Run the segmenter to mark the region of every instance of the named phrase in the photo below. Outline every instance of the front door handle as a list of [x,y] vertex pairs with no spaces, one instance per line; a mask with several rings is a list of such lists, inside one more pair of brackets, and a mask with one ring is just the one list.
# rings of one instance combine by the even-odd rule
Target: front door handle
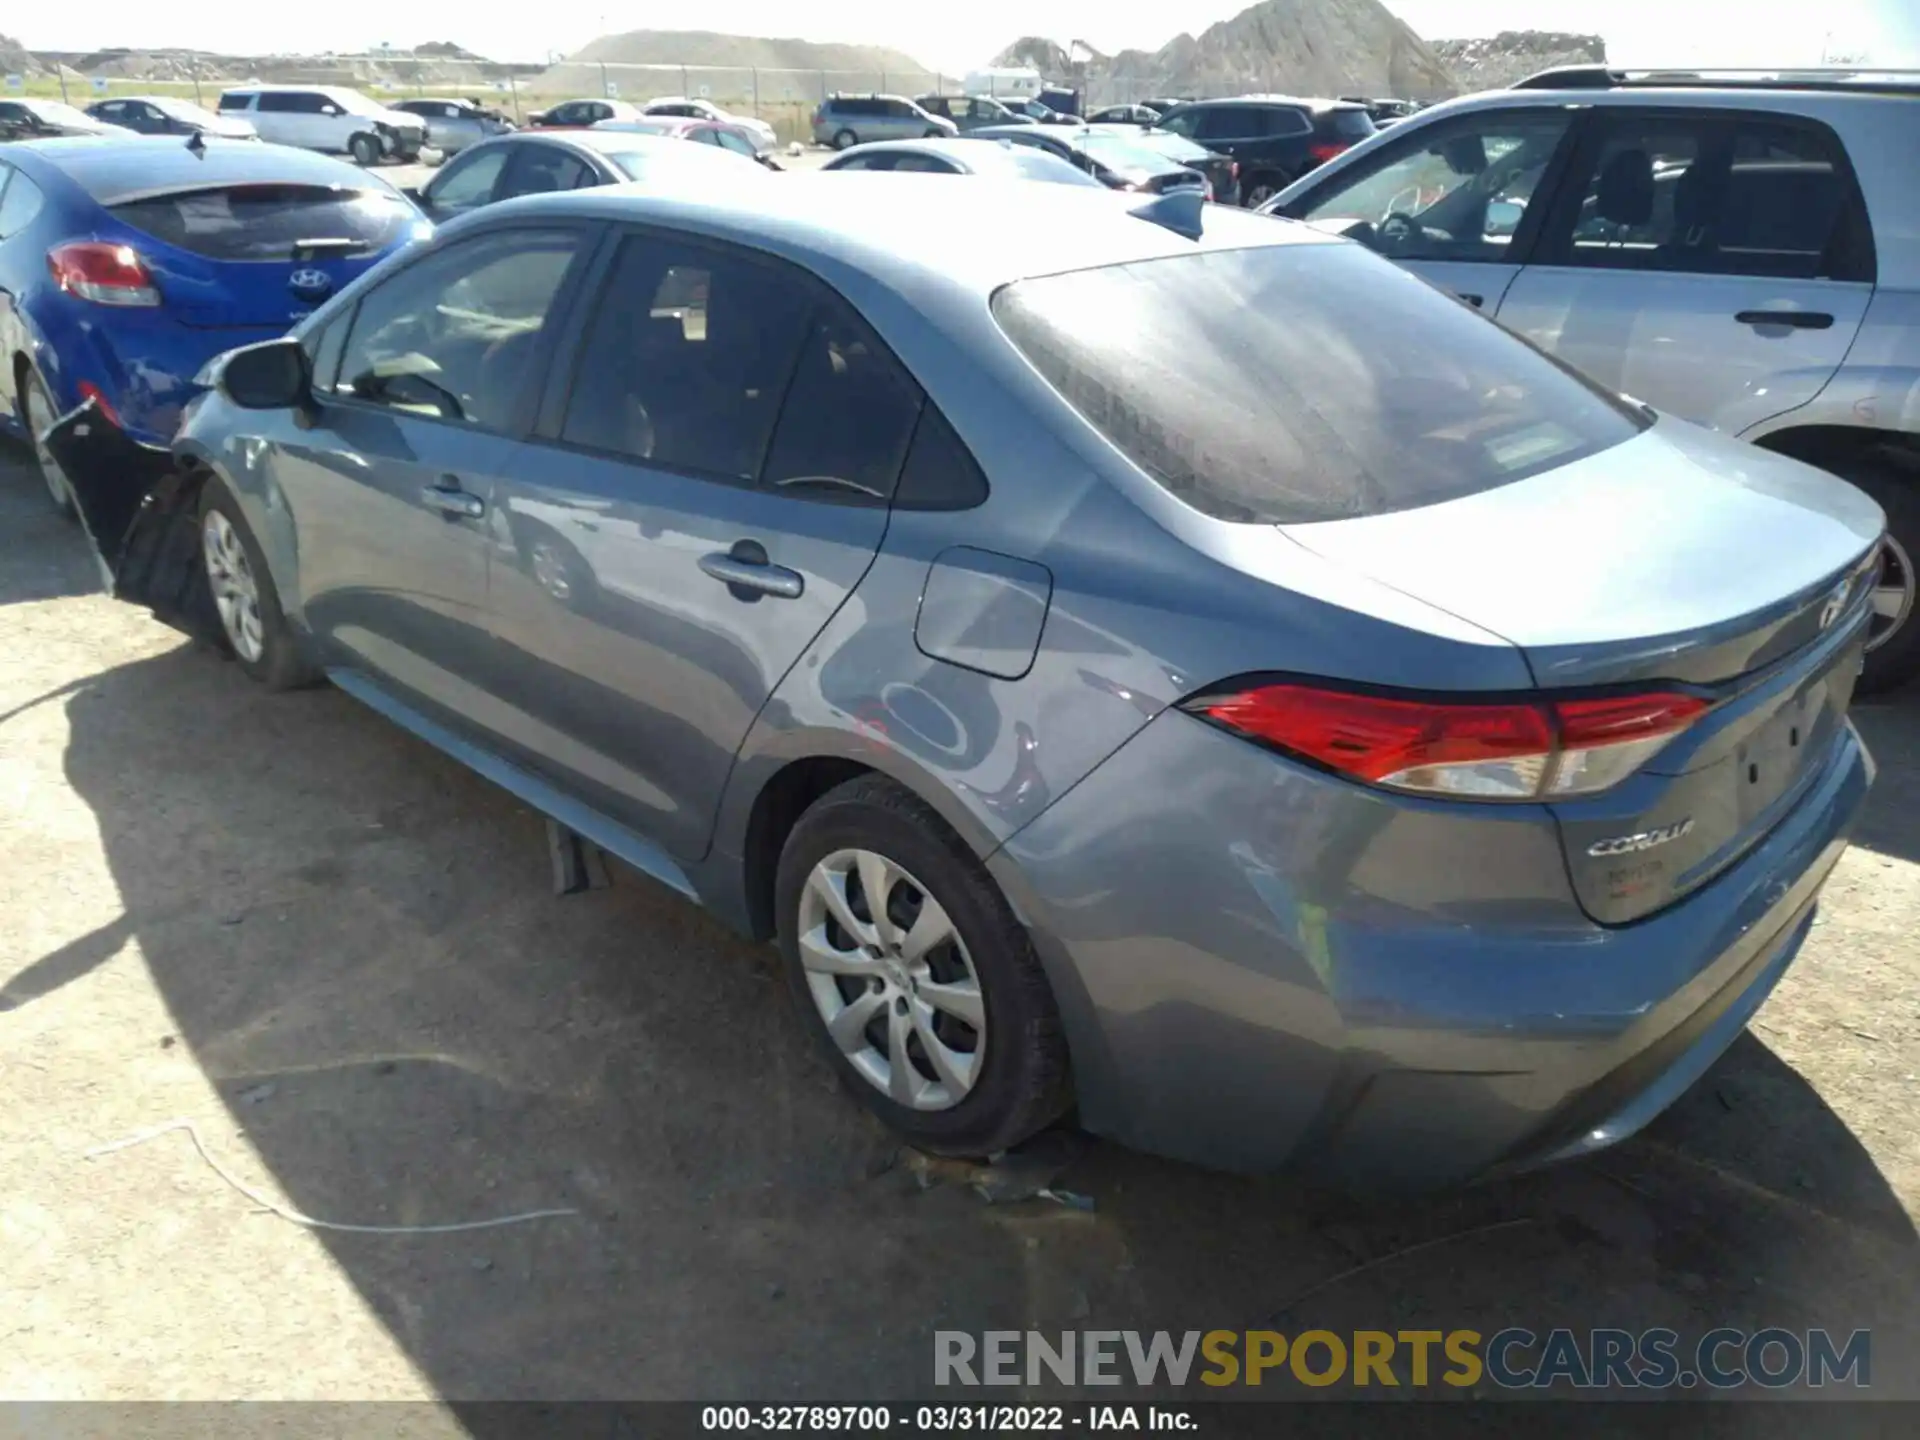
[[1746,310],[1737,313],[1734,317],[1738,323],[1754,326],[1780,326],[1793,328],[1823,330],[1831,328],[1834,323],[1834,316],[1823,312]]
[[798,572],[771,563],[763,546],[753,540],[737,541],[728,552],[706,554],[697,562],[703,572],[727,585],[736,598],[751,599],[764,595],[785,599],[799,599],[804,589],[804,579]]
[[486,507],[484,498],[461,489],[455,477],[445,476],[435,485],[424,488],[420,495],[423,505],[449,519],[464,518],[476,519],[484,516]]
[[1484,297],[1479,294],[1459,292],[1458,298],[1477,309],[1484,308]]

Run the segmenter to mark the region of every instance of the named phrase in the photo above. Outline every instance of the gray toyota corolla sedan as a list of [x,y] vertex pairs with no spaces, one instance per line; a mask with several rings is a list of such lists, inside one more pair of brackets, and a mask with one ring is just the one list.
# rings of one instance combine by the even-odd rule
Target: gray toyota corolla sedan
[[[605,188],[491,206],[374,271],[278,341],[230,354],[182,426],[175,464],[129,529],[125,487],[82,483],[123,594],[221,633],[247,675],[281,688],[323,677],[667,886],[779,945],[796,1003],[853,1093],[917,1146],[995,1152],[1066,1113],[1126,1143],[1229,1168],[1298,1165],[1344,1184],[1442,1183],[1581,1153],[1633,1133],[1726,1048],[1793,960],[1872,774],[1846,712],[1861,657],[1881,512],[1831,476],[1650,412],[1599,388],[1358,245],[1199,202],[1034,185],[994,195],[934,178],[831,175],[705,199]],[[74,471],[98,472],[84,410],[54,435]]]

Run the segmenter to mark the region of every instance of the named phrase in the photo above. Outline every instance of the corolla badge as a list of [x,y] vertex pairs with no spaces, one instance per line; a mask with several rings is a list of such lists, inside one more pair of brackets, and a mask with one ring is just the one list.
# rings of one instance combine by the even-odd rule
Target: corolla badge
[[1689,833],[1694,826],[1693,817],[1687,817],[1672,824],[1625,836],[1613,837],[1596,842],[1588,847],[1587,854],[1594,857],[1607,857],[1646,851],[1671,842]]
[[288,280],[289,289],[301,299],[313,301],[326,296],[333,287],[333,280],[325,271],[315,268],[304,268],[293,271]]

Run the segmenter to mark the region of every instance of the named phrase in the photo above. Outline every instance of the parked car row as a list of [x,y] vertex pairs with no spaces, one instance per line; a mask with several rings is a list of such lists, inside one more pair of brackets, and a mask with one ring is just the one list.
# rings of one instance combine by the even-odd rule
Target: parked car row
[[591,97],[563,102],[527,117],[531,128],[567,129],[668,119],[702,122],[748,137],[757,153],[766,154],[778,143],[772,126],[756,117],[736,115],[704,99],[681,97],[661,97],[641,106],[611,98]]
[[[220,643],[249,678],[282,690],[325,679],[642,872],[778,948],[794,1002],[846,1087],[915,1146],[962,1155],[1004,1150],[1071,1109],[1096,1133],[1214,1166],[1307,1169],[1344,1186],[1451,1183],[1589,1154],[1641,1128],[1725,1051],[1795,958],[1873,774],[1847,713],[1860,672],[1890,684],[1886,599],[1920,451],[1885,387],[1920,368],[1912,146],[1920,86],[1663,88],[1584,73],[1411,116],[1378,135],[1362,106],[1262,96],[1176,106],[1163,127],[1012,124],[848,146],[823,175],[773,175],[731,146],[610,125],[494,135],[465,147],[411,203],[365,171],[267,144],[175,139],[47,139],[0,153],[0,296],[0,336],[51,493],[81,509],[123,596]],[[1203,203],[1216,162],[1239,187],[1302,169],[1259,213]],[[1620,361],[1642,313],[1692,353]],[[1691,385],[1722,386],[1700,429],[1677,413]],[[874,169],[977,177],[902,182]]]

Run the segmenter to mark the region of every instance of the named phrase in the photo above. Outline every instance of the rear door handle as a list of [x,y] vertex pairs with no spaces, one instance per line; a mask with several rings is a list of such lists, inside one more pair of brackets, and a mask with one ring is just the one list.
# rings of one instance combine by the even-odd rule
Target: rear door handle
[[444,476],[436,485],[423,488],[420,497],[423,504],[447,518],[481,518],[485,513],[486,505],[482,497],[465,491],[454,476]]
[[798,572],[771,563],[763,546],[756,541],[739,541],[727,552],[706,554],[697,562],[703,572],[727,585],[736,598],[750,599],[762,594],[784,599],[800,599],[804,589],[804,579]]
[[1802,311],[1782,311],[1746,310],[1737,313],[1734,317],[1738,323],[1754,326],[1782,326],[1792,328],[1823,330],[1831,328],[1835,318],[1829,313]]

